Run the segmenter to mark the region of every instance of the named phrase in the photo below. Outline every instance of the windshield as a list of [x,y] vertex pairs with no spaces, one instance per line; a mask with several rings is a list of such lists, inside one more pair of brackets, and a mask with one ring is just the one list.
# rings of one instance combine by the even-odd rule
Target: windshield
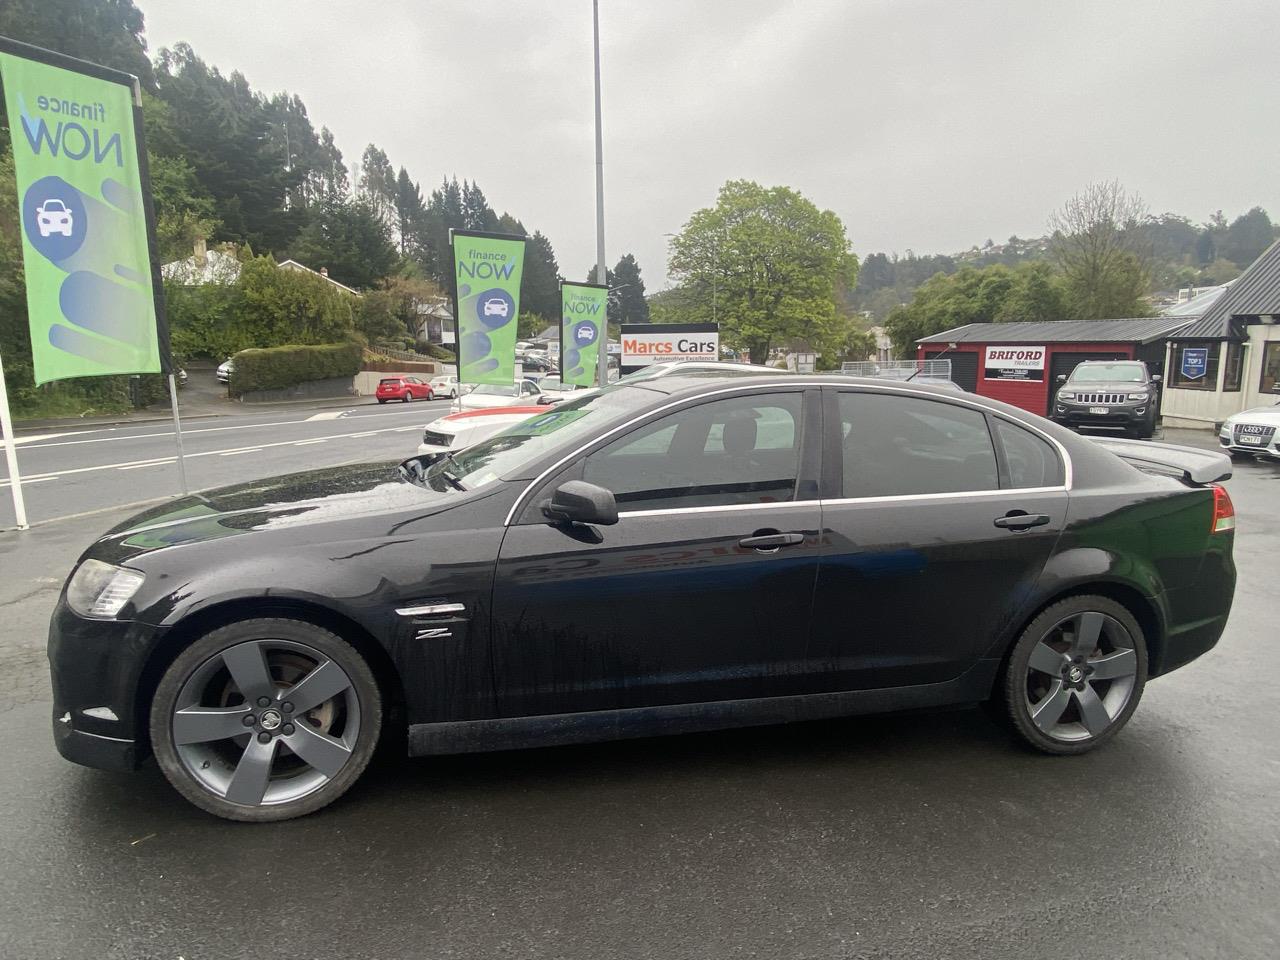
[[1069,378],[1071,383],[1108,382],[1145,382],[1146,376],[1142,363],[1118,362],[1116,363],[1088,363],[1077,366]]
[[490,396],[513,397],[518,395],[519,391],[519,385],[513,384],[511,385],[478,385],[470,392],[474,395],[481,396]]
[[560,378],[554,377],[547,377],[538,382],[541,390],[558,390],[562,389]]
[[546,413],[534,415],[455,455],[436,462],[425,473],[426,484],[434,489],[443,490],[453,487],[469,490],[484,486],[506,475],[511,475],[549,452],[580,440],[619,414],[638,408],[652,398],[652,394],[641,390],[611,389],[604,392],[591,392],[553,407]]

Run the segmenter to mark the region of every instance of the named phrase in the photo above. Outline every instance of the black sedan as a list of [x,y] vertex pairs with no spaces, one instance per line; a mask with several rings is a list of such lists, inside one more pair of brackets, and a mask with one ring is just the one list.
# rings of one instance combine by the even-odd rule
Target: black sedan
[[311,812],[338,798],[361,775],[381,739],[422,755],[609,739],[984,701],[1027,744],[1052,754],[1080,754],[1114,737],[1136,708],[1146,683],[1214,647],[1228,616],[1234,586],[1232,506],[1217,480],[1230,475],[1226,456],[1149,443],[1095,442],[1000,402],[904,383],[793,375],[726,379],[692,373],[610,388],[568,401],[452,457],[319,470],[197,495],[142,514],[93,544],[73,570],[50,624],[55,743],[71,761],[124,770],[153,754],[173,787],[198,806],[231,820],[279,820]]

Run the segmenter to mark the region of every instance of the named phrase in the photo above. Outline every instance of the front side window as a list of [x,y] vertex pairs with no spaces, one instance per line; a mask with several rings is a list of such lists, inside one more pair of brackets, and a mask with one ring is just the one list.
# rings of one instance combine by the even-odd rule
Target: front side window
[[643,426],[585,458],[583,479],[613,491],[620,510],[626,511],[784,502],[794,499],[800,461],[802,396],[799,392],[730,398],[687,408]]
[[901,496],[999,489],[999,475],[994,447],[985,416],[977,410],[932,400],[882,394],[840,393],[838,401],[842,437],[843,493],[844,498]]

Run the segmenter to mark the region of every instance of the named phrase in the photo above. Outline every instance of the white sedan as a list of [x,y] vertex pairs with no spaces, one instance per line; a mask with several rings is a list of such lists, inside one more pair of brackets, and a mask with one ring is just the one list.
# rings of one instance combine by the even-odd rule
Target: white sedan
[[1280,459],[1280,399],[1271,405],[1252,408],[1230,416],[1219,429],[1219,443],[1230,455],[1245,454]]
[[594,387],[577,386],[572,384],[564,384],[559,376],[547,376],[537,380],[541,395],[538,402],[544,404],[557,403],[572,396],[579,396],[582,391],[598,389]]
[[440,397],[456,398],[459,393],[458,377],[451,375],[441,375],[431,379],[429,383],[433,396]]
[[533,380],[526,379],[509,385],[480,385],[464,395],[459,402],[461,410],[468,410],[538,404],[541,391]]
[[453,453],[486,439],[530,416],[546,413],[546,408],[538,406],[514,406],[466,411],[449,415],[432,422],[425,427],[422,442],[418,448],[418,455]]

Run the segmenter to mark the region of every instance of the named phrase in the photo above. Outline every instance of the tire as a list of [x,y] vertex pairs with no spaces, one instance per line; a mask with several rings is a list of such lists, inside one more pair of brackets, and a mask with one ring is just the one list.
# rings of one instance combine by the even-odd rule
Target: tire
[[457,391],[452,389],[449,395],[449,399],[452,400],[457,398]]
[[402,398],[402,402],[408,403],[412,402],[413,398],[412,393],[408,391],[406,391]]
[[[185,649],[163,673],[150,707],[150,735],[158,764],[171,785],[195,806],[224,819],[253,822],[281,821],[313,813],[341,797],[360,776],[375,752],[381,731],[383,707],[378,686],[367,663],[353,647],[331,632],[302,621],[266,618],[242,621],[212,631]],[[289,691],[300,700],[295,714]]]
[[378,399],[377,401],[379,405],[384,405],[387,401],[383,399]]
[[1069,598],[1049,606],[1025,627],[1010,652],[996,692],[996,712],[1026,744],[1042,752],[1058,755],[1083,754],[1110,740],[1126,724],[1139,703],[1145,685],[1148,665],[1146,641],[1138,622],[1124,606],[1106,597],[1086,595]]

